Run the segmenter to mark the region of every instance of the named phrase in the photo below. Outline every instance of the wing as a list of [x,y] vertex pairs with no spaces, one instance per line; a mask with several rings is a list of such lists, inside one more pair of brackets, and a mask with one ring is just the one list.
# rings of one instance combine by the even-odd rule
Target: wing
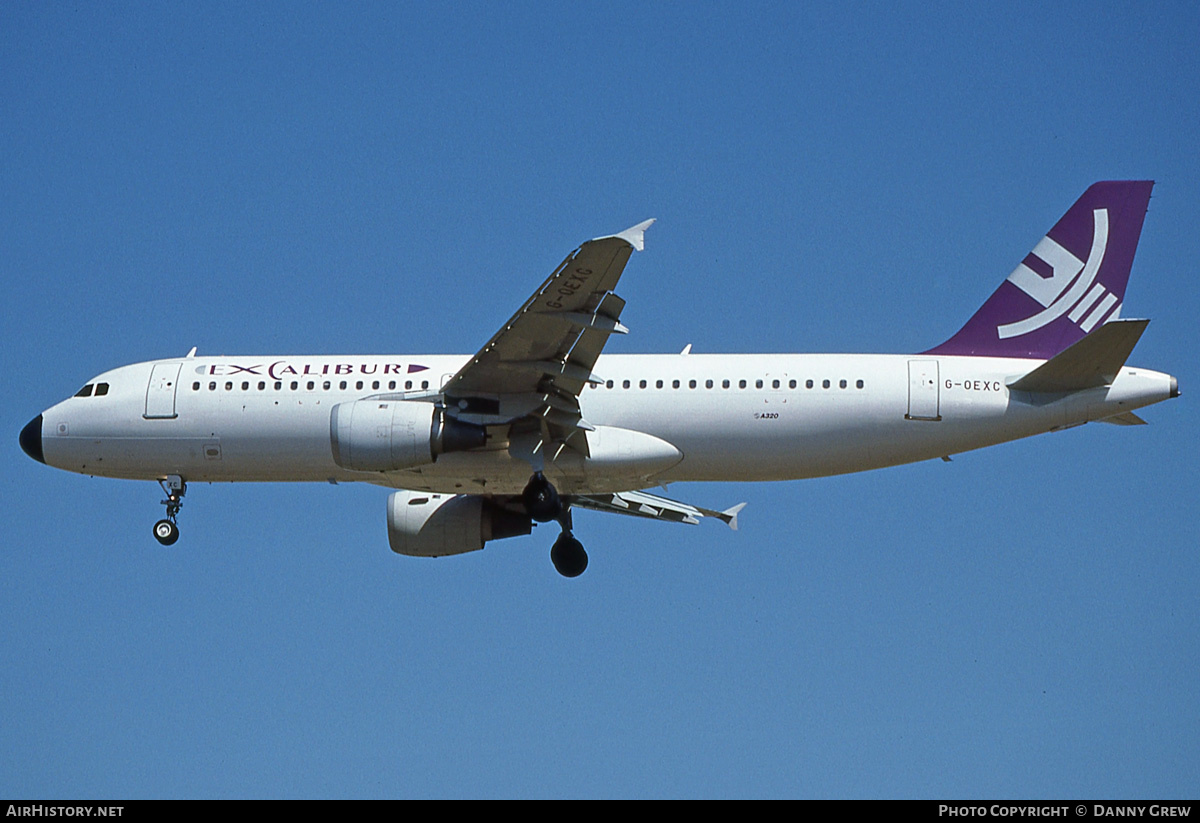
[[644,232],[654,221],[650,219],[616,235],[590,240],[571,253],[503,327],[443,387],[447,412],[463,421],[487,425],[513,423],[540,431],[542,443],[558,450],[568,446],[588,455],[585,431],[592,429],[581,417],[578,398],[585,385],[602,381],[591,371],[610,334],[628,332],[618,321],[625,304],[613,291],[632,252],[644,248]]
[[736,531],[738,527],[738,514],[746,504],[741,503],[724,511],[717,511],[694,506],[641,491],[624,492],[598,495],[576,495],[571,497],[572,506],[591,509],[598,511],[644,517],[654,519],[695,524],[700,523],[700,518],[709,517],[720,519]]

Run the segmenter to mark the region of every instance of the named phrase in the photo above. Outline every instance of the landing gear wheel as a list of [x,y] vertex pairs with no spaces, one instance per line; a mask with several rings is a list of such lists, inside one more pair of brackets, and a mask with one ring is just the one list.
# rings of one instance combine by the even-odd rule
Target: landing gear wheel
[[586,570],[588,563],[588,557],[581,543],[568,532],[563,532],[555,542],[550,553],[551,560],[558,572],[565,577],[571,578],[578,577]]
[[157,522],[154,527],[154,535],[158,542],[166,547],[172,545],[179,539],[179,530],[176,524],[170,520],[166,519],[162,519]]
[[562,502],[556,489],[544,476],[541,472],[536,472],[531,478],[522,493],[522,501],[530,517],[539,522],[548,522],[557,518],[563,513],[563,507]]

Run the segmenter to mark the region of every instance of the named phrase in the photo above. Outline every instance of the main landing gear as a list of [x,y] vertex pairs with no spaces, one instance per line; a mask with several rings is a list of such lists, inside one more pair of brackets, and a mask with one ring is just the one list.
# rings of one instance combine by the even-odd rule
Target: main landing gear
[[166,517],[155,523],[153,530],[154,536],[159,543],[165,546],[173,545],[179,539],[179,529],[176,523],[176,517],[182,505],[182,499],[186,491],[186,484],[180,476],[172,475],[159,482],[168,499],[161,501],[166,507]]
[[570,507],[563,503],[555,487],[538,470],[532,477],[522,493],[522,501],[530,517],[539,522],[558,521],[562,528],[562,532],[551,548],[550,557],[555,568],[563,577],[574,578],[583,573],[588,566],[588,557],[580,541],[573,537]]

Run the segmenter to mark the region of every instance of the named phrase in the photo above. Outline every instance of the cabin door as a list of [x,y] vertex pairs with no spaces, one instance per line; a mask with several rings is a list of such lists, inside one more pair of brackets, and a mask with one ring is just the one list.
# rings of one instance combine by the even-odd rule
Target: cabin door
[[939,364],[937,360],[914,360],[908,362],[909,376],[909,394],[907,419],[936,421],[941,420],[940,407]]
[[176,418],[175,402],[178,377],[182,363],[160,363],[154,364],[147,391],[144,417],[149,419],[162,418]]

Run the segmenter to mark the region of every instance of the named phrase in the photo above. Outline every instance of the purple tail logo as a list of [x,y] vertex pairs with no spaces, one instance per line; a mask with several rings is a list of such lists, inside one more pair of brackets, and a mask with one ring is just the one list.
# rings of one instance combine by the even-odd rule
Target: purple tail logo
[[955,336],[926,353],[1043,358],[1048,359],[1076,342],[1101,323],[1118,317],[1153,183],[1148,181],[1100,182],[1090,187]]
[[[1007,279],[1046,308],[1025,320],[997,326],[1000,339],[1023,335],[1046,326],[1070,309],[1069,320],[1079,324],[1085,333],[1090,331],[1119,299],[1095,281],[1101,266],[1108,240],[1108,213],[1105,208],[1093,211],[1094,227],[1092,244],[1086,264],[1047,235]],[[1084,320],[1084,315],[1098,300],[1099,304]],[[1118,304],[1112,315],[1119,316]],[[1040,274],[1035,268],[1041,268],[1046,274]]]

